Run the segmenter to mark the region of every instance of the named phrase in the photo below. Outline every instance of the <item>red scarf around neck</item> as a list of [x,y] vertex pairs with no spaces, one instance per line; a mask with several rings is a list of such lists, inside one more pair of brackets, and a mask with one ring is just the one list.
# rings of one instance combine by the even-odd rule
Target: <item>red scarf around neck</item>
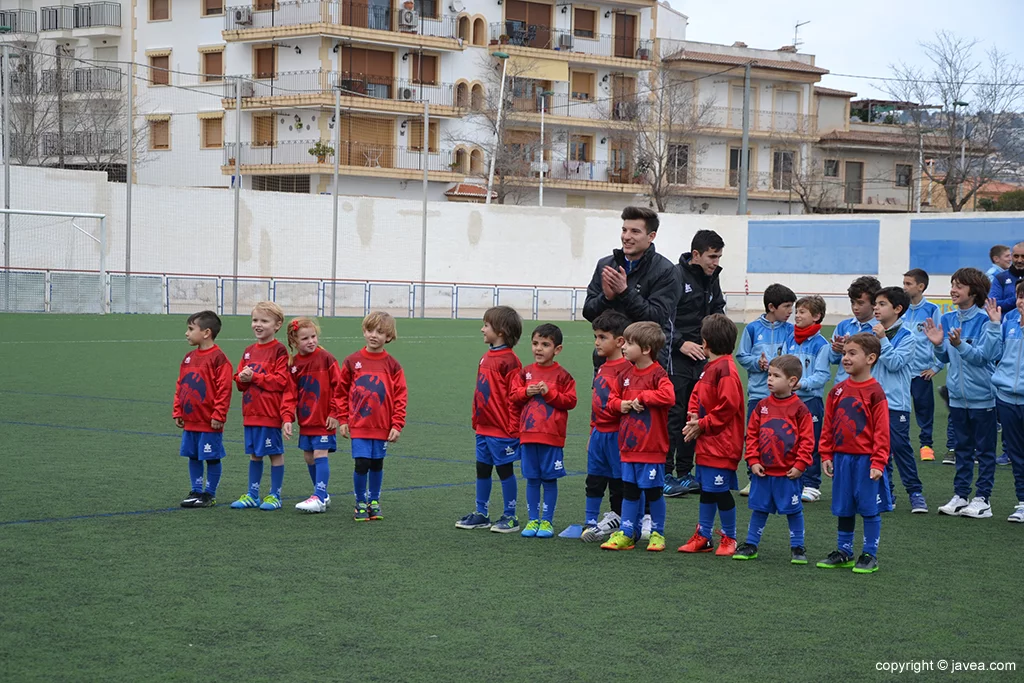
[[810,338],[819,333],[822,324],[814,324],[803,328],[797,327],[794,328],[794,333],[795,339],[798,344],[802,344]]

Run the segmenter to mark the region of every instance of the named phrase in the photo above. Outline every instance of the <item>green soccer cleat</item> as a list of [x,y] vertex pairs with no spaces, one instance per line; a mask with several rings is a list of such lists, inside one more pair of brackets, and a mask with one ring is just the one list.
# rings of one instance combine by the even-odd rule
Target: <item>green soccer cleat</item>
[[538,531],[540,527],[540,520],[530,520],[526,526],[521,532],[521,536],[531,538],[537,536]]
[[652,531],[646,550],[649,552],[662,552],[665,550],[666,542],[664,537],[660,532]]
[[237,500],[231,503],[230,508],[237,509],[256,508],[260,506],[260,503],[248,493],[246,493]]
[[537,538],[552,538],[554,535],[554,529],[552,523],[546,520],[542,520],[538,528],[536,535]]
[[369,520],[383,520],[384,518],[383,513],[382,515],[381,507],[378,501],[371,501],[369,504],[369,510],[368,508],[369,516]]
[[633,550],[635,546],[635,540],[620,530],[613,533],[608,540],[600,546],[603,549],[615,551]]
[[864,552],[858,559],[852,570],[854,573],[863,574],[873,573],[878,571],[878,563],[876,557],[868,553]]
[[354,510],[353,520],[357,522],[361,522],[370,521],[369,512],[367,504],[363,502],[359,502]]
[[732,559],[737,560],[753,560],[758,558],[758,548],[755,544],[745,543],[738,547],[732,556]]
[[275,495],[272,494],[265,497],[260,505],[260,510],[270,511],[279,509],[283,506],[281,500]]
[[825,560],[819,561],[816,565],[817,568],[831,569],[844,568],[850,568],[854,567],[855,563],[851,556],[839,550],[833,550]]
[[806,556],[806,552],[804,546],[793,546],[791,549],[791,564],[798,565],[804,565],[808,564],[808,560]]

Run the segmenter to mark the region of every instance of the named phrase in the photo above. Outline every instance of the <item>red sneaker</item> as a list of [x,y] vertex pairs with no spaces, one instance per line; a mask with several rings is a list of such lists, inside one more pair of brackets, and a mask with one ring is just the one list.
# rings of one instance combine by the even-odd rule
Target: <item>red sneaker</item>
[[714,548],[710,539],[701,535],[700,530],[698,526],[693,536],[683,545],[678,548],[678,552],[691,553],[700,553],[711,552]]
[[721,538],[718,548],[715,552],[716,556],[728,556],[730,557],[734,555],[737,549],[737,544],[736,539],[728,537],[723,534],[719,531],[718,533]]

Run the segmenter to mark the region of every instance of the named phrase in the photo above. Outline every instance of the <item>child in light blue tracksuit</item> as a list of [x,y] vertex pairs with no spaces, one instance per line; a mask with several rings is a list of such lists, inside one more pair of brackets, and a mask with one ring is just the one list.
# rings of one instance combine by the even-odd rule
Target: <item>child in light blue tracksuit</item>
[[902,319],[904,324],[914,334],[915,353],[910,365],[911,379],[911,394],[914,413],[919,427],[920,457],[922,461],[934,461],[933,438],[933,426],[935,406],[935,390],[932,378],[942,369],[942,364],[936,360],[933,347],[924,333],[924,320],[931,319],[935,325],[940,325],[941,309],[937,305],[924,298],[924,291],[928,288],[929,278],[927,272],[921,269],[912,269],[903,275],[903,288],[910,299],[910,304]]
[[873,305],[873,298],[876,292],[881,289],[881,285],[877,278],[869,276],[863,276],[855,279],[848,289],[848,295],[850,299],[853,318],[841,321],[834,330],[830,356],[830,363],[838,366],[835,382],[837,384],[848,377],[841,364],[845,341],[854,334],[861,333],[871,333],[876,322],[874,318]]
[[765,290],[763,300],[766,313],[757,320],[745,327],[741,338],[739,351],[734,358],[748,373],[747,388],[748,392],[747,421],[758,402],[770,395],[767,387],[768,365],[771,359],[783,355],[785,346],[793,334],[793,325],[787,322],[792,313],[796,297],[792,290],[782,284],[772,284]]
[[911,382],[911,362],[916,352],[916,347],[913,334],[902,318],[910,303],[910,298],[901,287],[885,287],[875,294],[874,305],[875,316],[878,322],[873,331],[880,341],[881,353],[878,360],[872,369],[872,375],[885,392],[888,403],[890,438],[890,457],[886,463],[890,496],[895,507],[895,485],[892,473],[894,459],[899,472],[900,478],[909,496],[911,513],[927,513],[928,509],[923,492],[923,486],[919,478],[910,437]]
[[795,324],[792,337],[788,340],[784,353],[796,356],[801,361],[802,375],[795,392],[811,413],[814,432],[813,462],[804,472],[801,478],[803,502],[814,502],[820,499],[821,466],[818,448],[824,413],[823,393],[825,385],[831,377],[831,369],[829,361],[831,350],[830,343],[820,334],[821,324],[826,312],[826,304],[822,297],[814,295],[799,299],[795,305]]
[[[1022,312],[1024,308],[1024,280],[1016,285],[1016,308],[1002,317],[1001,332],[999,340],[1000,360],[992,377],[992,383],[996,392],[996,403],[999,420],[1003,426],[1002,433],[1004,452],[1010,457],[1018,502],[1014,510],[1007,519],[1011,522],[1024,523],[1024,330],[1022,326]],[[999,304],[990,298],[986,308],[992,321],[998,320]]]
[[[946,385],[949,391],[950,417],[955,436],[956,469],[953,498],[939,509],[940,514],[984,518],[993,516],[989,500],[994,481],[996,462],[996,425],[995,394],[992,383],[995,362],[999,357],[1001,325],[991,320],[979,306],[986,302],[989,285],[985,273],[973,268],[962,268],[951,277],[951,299],[957,310],[942,315],[940,327],[925,321],[925,331],[934,346],[937,360],[949,365]],[[978,465],[978,475],[975,484],[975,497],[969,501],[976,457]]]

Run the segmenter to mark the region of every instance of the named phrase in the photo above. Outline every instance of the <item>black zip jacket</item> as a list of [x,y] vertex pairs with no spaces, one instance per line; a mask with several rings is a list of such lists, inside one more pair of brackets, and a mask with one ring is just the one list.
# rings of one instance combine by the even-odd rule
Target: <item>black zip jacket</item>
[[721,288],[719,277],[722,270],[719,266],[711,276],[707,276],[701,267],[691,264],[691,253],[684,253],[675,267],[682,284],[682,291],[675,314],[671,347],[670,365],[667,369],[670,374],[693,378],[698,377],[704,366],[704,361],[697,362],[681,353],[680,348],[684,342],[690,341],[700,345],[702,341],[700,332],[703,319],[709,315],[724,312],[725,298]]

